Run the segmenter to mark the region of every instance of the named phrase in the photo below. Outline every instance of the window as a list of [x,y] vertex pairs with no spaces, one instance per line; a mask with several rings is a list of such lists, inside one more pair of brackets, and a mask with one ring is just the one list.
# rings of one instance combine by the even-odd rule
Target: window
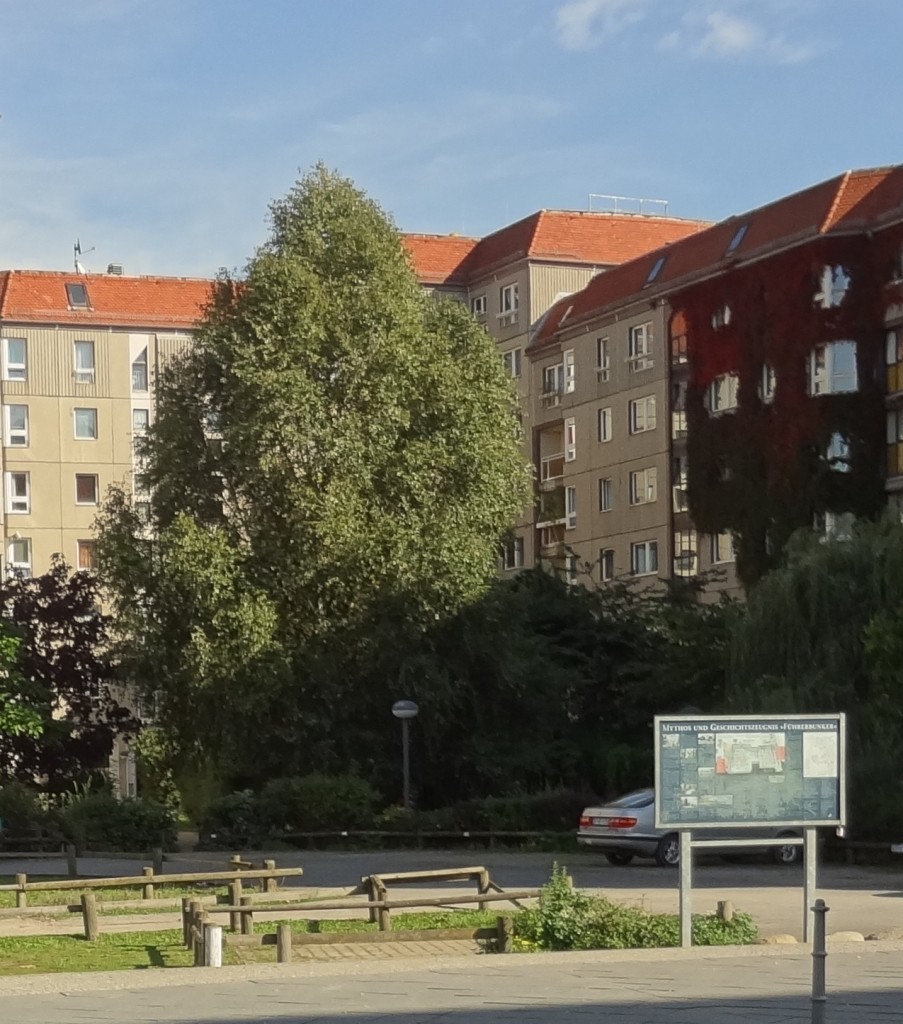
[[74,436],[78,439],[96,439],[98,435],[97,428],[97,410],[93,408],[76,408],[74,411]]
[[599,442],[607,442],[612,440],[612,409],[609,407],[598,409],[597,418],[597,434]]
[[30,510],[30,476],[28,472],[7,472],[6,477],[6,511],[11,514],[28,514]]
[[629,402],[628,411],[629,433],[635,434],[654,430],[656,425],[656,405],[655,396],[651,395]]
[[650,503],[657,501],[657,469],[652,467],[632,472],[629,476],[629,504],[636,505]]
[[563,365],[559,364],[543,367],[542,405],[547,406],[555,406],[560,404],[563,387]]
[[607,382],[610,378],[610,342],[608,337],[599,337],[596,342],[597,353],[596,354],[596,366],[597,380],[601,382]]
[[503,367],[507,375],[513,378],[520,378],[522,370],[522,348],[517,348],[507,352],[503,353],[502,358]]
[[473,315],[478,317],[485,316],[487,312],[487,296],[484,294],[471,298],[471,311]]
[[631,543],[631,573],[635,575],[648,575],[656,573],[658,569],[657,542],[653,541]]
[[146,431],[149,425],[149,409],[145,408],[134,408],[132,411],[132,425],[133,433],[142,433]]
[[577,522],[577,494],[575,486],[566,486],[565,492],[566,529],[572,529],[576,528]]
[[685,512],[689,510],[688,491],[688,458],[684,456],[678,456],[673,459],[672,467],[673,471],[673,482],[672,489],[673,509],[675,513]]
[[499,317],[502,326],[512,325],[517,323],[518,317],[518,284],[508,284],[500,288],[499,293],[499,306],[500,310]]
[[893,366],[903,362],[903,330],[888,330],[886,336],[886,365]]
[[683,440],[687,435],[686,405],[687,397],[687,381],[678,381],[672,385],[671,392],[672,413],[671,418],[671,431],[673,440]]
[[832,342],[817,346],[810,355],[809,376],[809,394],[814,395],[848,393],[858,391],[857,350],[856,341],[845,341]]
[[146,346],[132,363],[132,391],[144,392],[148,391],[148,352]]
[[628,363],[630,371],[638,371],[647,369],[653,366],[652,353],[652,322],[629,328],[628,341]]
[[835,432],[831,437],[825,452],[825,457],[830,469],[840,472],[850,472],[850,446],[846,437],[840,433]]
[[613,494],[613,478],[600,478],[599,483],[599,510],[603,512],[611,511],[614,507]]
[[855,522],[855,517],[853,513],[847,512],[840,513],[829,511],[824,513],[822,520],[821,527],[825,540],[847,540],[851,539]]
[[609,548],[600,550],[600,578],[604,582],[613,580],[615,575],[615,554],[614,549]]
[[80,570],[94,570],[96,567],[96,558],[97,548],[96,541],[92,540],[79,540],[77,543],[77,568]]
[[9,571],[21,576],[31,576],[32,570],[31,542],[30,538],[13,537],[8,544],[7,553],[7,566]]
[[734,554],[733,537],[731,533],[726,532],[710,535],[710,557],[712,564],[715,564],[734,561]]
[[889,281],[892,283],[900,283],[903,279],[903,247],[901,247],[895,255],[892,261]]
[[578,573],[578,556],[574,553],[568,553],[565,557],[565,580],[569,585],[573,585],[577,583]]
[[89,299],[86,287],[83,283],[68,283],[65,285],[67,296],[68,304],[70,308],[89,308]]
[[666,261],[666,256],[662,255],[657,258],[651,268],[644,283],[644,287],[649,285],[654,282],[660,273]]
[[736,374],[723,374],[713,379],[708,388],[706,398],[706,404],[711,415],[732,410],[736,408],[738,403],[738,387],[739,381]]
[[510,570],[523,567],[524,563],[524,537],[509,537],[504,543],[502,547],[502,566],[503,570]]
[[3,338],[3,379],[10,381],[23,381],[27,379],[27,342],[25,338]]
[[832,266],[825,265],[820,278],[820,291],[815,294],[815,304],[821,308],[826,309],[838,307],[842,303],[850,284],[850,279],[843,267],[838,265]]
[[136,518],[140,524],[145,525],[149,524],[150,520],[150,502],[145,500],[136,500],[133,506]]
[[89,384],[95,382],[95,350],[93,341],[74,341],[74,378],[77,383]]
[[564,370],[564,389],[565,393],[571,393],[575,392],[576,376],[575,354],[574,350],[567,350],[564,354],[563,362]]
[[731,239],[725,253],[726,256],[733,254],[737,249],[743,240],[748,230],[749,226],[748,224],[742,224],[737,229]]
[[91,474],[76,474],[75,480],[76,488],[76,504],[81,505],[98,505],[98,479],[97,475]]
[[576,460],[576,422],[575,418],[567,418],[564,422],[564,431],[565,461],[567,462]]
[[686,333],[672,337],[671,346],[671,359],[672,365],[685,365],[688,361],[688,341]]
[[697,571],[697,536],[695,530],[682,530],[674,532],[673,574],[677,576],[694,576]]
[[773,400],[776,388],[776,376],[774,368],[765,363],[762,368],[759,384],[759,397],[763,402],[768,403]]
[[729,306],[725,304],[716,309],[712,316],[711,321],[713,329],[718,330],[730,324],[732,314]]
[[28,406],[23,404],[12,404],[5,407],[6,446],[21,447],[28,446],[29,440],[29,425]]

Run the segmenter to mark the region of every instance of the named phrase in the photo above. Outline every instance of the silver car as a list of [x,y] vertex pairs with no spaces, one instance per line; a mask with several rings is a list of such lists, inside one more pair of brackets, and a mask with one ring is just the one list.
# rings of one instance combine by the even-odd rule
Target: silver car
[[[676,866],[679,862],[679,833],[656,828],[654,820],[654,789],[643,789],[631,793],[607,805],[586,807],[582,812],[577,839],[580,844],[601,849],[610,864],[621,866],[628,864],[636,857],[652,858],[661,866]],[[798,838],[802,833],[792,828],[743,828],[705,829],[705,840],[722,840],[727,841],[773,838]],[[794,864],[802,859],[802,847],[797,845],[767,847],[778,864]],[[743,847],[725,846],[724,853],[739,853]]]

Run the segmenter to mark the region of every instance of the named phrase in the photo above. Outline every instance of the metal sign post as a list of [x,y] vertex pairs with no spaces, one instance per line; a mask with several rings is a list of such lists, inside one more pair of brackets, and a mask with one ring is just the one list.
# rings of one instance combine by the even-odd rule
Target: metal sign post
[[681,947],[687,948],[692,947],[692,834],[689,830],[682,830],[680,834],[679,891],[679,907]]
[[805,865],[803,939],[804,943],[811,944],[815,933],[815,904],[817,888],[817,831],[813,828],[806,828],[804,832],[804,861]]

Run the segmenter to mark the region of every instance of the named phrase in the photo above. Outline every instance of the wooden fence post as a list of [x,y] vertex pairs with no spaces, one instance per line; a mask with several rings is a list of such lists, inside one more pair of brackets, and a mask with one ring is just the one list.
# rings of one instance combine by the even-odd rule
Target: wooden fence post
[[290,963],[292,956],[292,936],[290,923],[285,922],[277,924],[277,963]]
[[[145,900],[154,900],[154,885],[152,881],[147,881],[142,888],[142,898]],[[153,879],[154,873],[154,868],[145,866],[142,869],[143,876],[148,879]]]
[[243,907],[247,906],[249,909],[240,911],[240,930],[242,935],[251,935],[253,932],[253,914],[250,908],[252,900],[250,896],[242,896],[239,904]]
[[238,871],[242,870],[242,858],[240,854],[237,853],[230,856],[229,863],[230,870]]
[[[482,895],[488,894],[490,890],[490,878],[488,870],[484,868],[480,871],[478,878],[478,893]],[[487,904],[483,901],[478,901],[479,910],[485,911]]]
[[157,847],[152,850],[153,873],[156,875],[162,875],[163,871],[163,851],[161,847]]
[[206,961],[206,936],[207,916],[202,904],[198,901],[197,905],[198,909],[196,920],[196,934],[194,952],[194,966],[204,966]]
[[497,948],[499,953],[505,953],[510,952],[511,941],[513,929],[513,919],[509,916],[499,916],[497,920]]
[[[239,906],[242,898],[242,883],[240,879],[236,878],[229,885],[229,901],[231,905],[235,907]],[[230,923],[229,928],[232,933],[238,933],[240,925],[239,911],[232,911],[230,914]]]
[[65,848],[67,864],[67,874],[70,879],[78,878],[77,852],[74,844],[68,843]]
[[[378,899],[377,890],[377,884],[374,876],[368,876],[364,881],[365,886],[367,893],[368,902],[372,903]],[[371,906],[369,910],[369,922],[376,923],[378,919],[376,908]]]
[[208,967],[222,967],[223,955],[223,929],[220,925],[204,924],[204,965]]
[[202,904],[199,900],[191,899],[189,903],[189,940],[186,946],[195,952],[195,963],[197,966],[197,930],[200,926],[200,917]]
[[[276,891],[276,881],[275,877],[270,876],[262,879],[262,891],[266,893],[271,893]],[[274,859],[265,859],[263,862],[263,868],[266,870],[275,871],[276,867],[276,863]]]
[[182,931],[183,935],[183,943],[187,949],[191,947],[191,907],[190,909],[191,898],[182,896],[181,901]]
[[89,891],[81,894],[81,903],[85,938],[89,941],[96,941],[99,934],[98,920],[95,893]]
[[25,887],[27,883],[27,874],[23,873],[16,873],[16,884],[19,887],[16,892],[16,906],[18,910],[27,906],[27,892]]

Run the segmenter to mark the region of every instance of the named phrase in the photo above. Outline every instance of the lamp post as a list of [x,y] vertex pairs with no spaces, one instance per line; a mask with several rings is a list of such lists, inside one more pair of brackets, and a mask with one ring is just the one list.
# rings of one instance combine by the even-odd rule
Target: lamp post
[[417,716],[419,709],[417,704],[411,700],[404,699],[395,702],[392,706],[392,715],[401,721],[402,729],[403,791],[403,803],[405,811],[410,812],[412,808],[410,780],[410,721]]

